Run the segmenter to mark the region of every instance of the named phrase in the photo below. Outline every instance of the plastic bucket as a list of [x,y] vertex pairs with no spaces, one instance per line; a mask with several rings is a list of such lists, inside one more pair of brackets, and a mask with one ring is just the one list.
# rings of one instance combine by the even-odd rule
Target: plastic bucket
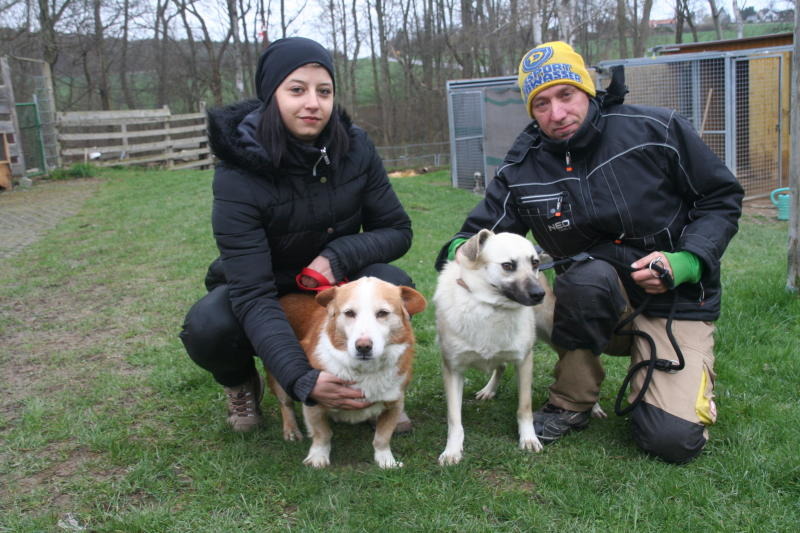
[[770,195],[770,199],[777,208],[778,209],[777,220],[789,220],[791,203],[791,188],[787,187],[772,190]]

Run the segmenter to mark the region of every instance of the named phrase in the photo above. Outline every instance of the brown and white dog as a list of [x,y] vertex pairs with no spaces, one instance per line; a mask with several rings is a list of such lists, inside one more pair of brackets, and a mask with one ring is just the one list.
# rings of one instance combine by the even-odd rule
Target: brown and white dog
[[[364,392],[365,399],[373,404],[363,409],[345,410],[303,405],[303,415],[312,443],[304,463],[320,469],[329,465],[332,433],[328,419],[357,423],[378,417],[373,442],[375,462],[382,468],[402,467],[402,463],[395,460],[390,448],[390,441],[404,406],[404,392],[411,378],[415,344],[409,316],[425,310],[427,300],[413,288],[397,286],[372,277],[365,277],[338,287],[330,288],[315,295],[296,293],[286,295],[279,299],[288,319],[306,354],[312,367],[329,372],[345,380],[353,382],[352,386]],[[283,433],[286,440],[303,439],[294,414],[292,400],[270,375],[269,384],[279,400],[283,421]]]

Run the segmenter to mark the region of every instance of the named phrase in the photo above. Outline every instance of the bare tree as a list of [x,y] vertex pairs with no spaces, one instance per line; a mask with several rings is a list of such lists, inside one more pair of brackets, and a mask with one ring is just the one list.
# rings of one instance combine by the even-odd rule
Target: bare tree
[[[222,62],[233,34],[233,25],[229,22],[232,18],[228,12],[229,23],[224,35],[221,39],[215,39],[212,30],[206,22],[206,16],[199,9],[194,0],[173,0],[180,11],[191,15],[193,21],[198,25],[200,34],[200,41],[205,50],[208,63],[208,83],[215,106],[223,106],[223,85]],[[236,2],[226,2],[226,7],[230,8]]]
[[628,42],[627,44],[628,34],[627,30],[628,28],[627,6],[625,0],[616,0],[616,22],[619,46],[619,53],[621,58],[625,58],[629,57],[628,50]]
[[693,36],[695,42],[699,41],[698,36],[697,29],[694,23],[695,14],[690,8],[688,0],[676,0],[675,9],[676,18],[675,37],[675,43],[683,43],[683,33],[684,25],[688,25]]
[[[653,0],[644,0],[641,9],[641,14],[635,24],[634,41],[633,52],[635,57],[640,57],[644,56],[645,48],[649,33],[649,24],[650,16],[653,4]],[[634,0],[634,5],[638,7],[638,0]],[[637,14],[635,9],[634,13]]]
[[110,88],[108,78],[108,61],[106,51],[105,34],[105,30],[101,13],[101,0],[91,0],[94,26],[93,44],[94,48],[93,52],[97,62],[96,66],[97,78],[97,89],[102,110],[111,110],[111,99]]
[[37,0],[38,10],[37,16],[42,40],[43,58],[49,65],[54,73],[54,67],[59,55],[59,48],[57,40],[57,32],[56,27],[66,11],[71,5],[74,0]]
[[171,39],[169,27],[171,19],[176,15],[169,12],[169,0],[156,0],[156,6],[154,25],[154,41],[155,47],[154,54],[155,56],[157,77],[156,82],[156,105],[160,107],[167,104],[168,70],[168,56],[167,52],[169,43]]
[[572,8],[570,0],[556,0],[556,7],[558,19],[558,28],[557,38],[572,45],[574,33],[573,31]]
[[239,26],[240,20],[237,0],[226,0],[229,26],[233,44],[234,76],[234,88],[236,101],[244,98],[244,73],[241,40],[239,30]]
[[717,40],[722,40],[722,35],[720,16],[722,11],[722,7],[717,5],[717,0],[708,0],[708,2],[715,31]]
[[134,109],[136,105],[135,99],[130,88],[128,75],[129,71],[128,61],[129,41],[129,33],[131,21],[131,0],[123,0],[122,11],[122,29],[120,55],[118,75],[125,105],[130,109]]
[[743,10],[745,6],[743,3],[741,9],[737,0],[732,0],[732,10],[736,28],[737,30],[737,38],[742,39],[744,35],[744,23],[741,11],[742,8]]

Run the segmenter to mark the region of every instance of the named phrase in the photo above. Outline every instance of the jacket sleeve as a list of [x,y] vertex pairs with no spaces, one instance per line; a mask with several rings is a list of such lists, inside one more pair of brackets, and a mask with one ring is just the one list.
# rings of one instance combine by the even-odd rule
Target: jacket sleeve
[[307,403],[319,372],[311,367],[278,301],[278,295],[272,265],[271,253],[264,227],[262,216],[263,211],[256,202],[257,195],[251,193],[247,178],[237,171],[223,165],[217,167],[213,184],[212,226],[229,290],[229,296],[233,312],[254,348],[270,373],[293,398]]
[[678,187],[683,190],[684,198],[690,201],[689,222],[684,228],[680,237],[677,248],[691,252],[698,256],[705,266],[704,274],[717,274],[720,267],[720,260],[731,239],[737,233],[743,195],[743,189],[731,172],[702,140],[688,121],[678,114],[673,114],[669,129],[670,143],[675,146],[678,155],[676,168],[672,174],[678,176]]
[[366,184],[363,192],[362,213],[362,232],[343,236],[329,242],[321,255],[329,259],[334,274],[338,280],[358,272],[368,265],[378,263],[388,263],[401,257],[410,249],[412,237],[411,221],[400,202],[389,180],[381,160],[370,140],[364,136],[356,136],[353,140],[358,143],[365,143],[354,150],[366,150]]
[[449,246],[453,239],[460,238],[469,238],[482,229],[489,229],[496,233],[503,232],[512,232],[525,236],[529,228],[520,221],[516,212],[505,175],[500,171],[490,182],[486,189],[484,198],[474,207],[465,220],[459,232],[443,245],[438,254],[435,263],[436,270],[441,270],[447,261]]

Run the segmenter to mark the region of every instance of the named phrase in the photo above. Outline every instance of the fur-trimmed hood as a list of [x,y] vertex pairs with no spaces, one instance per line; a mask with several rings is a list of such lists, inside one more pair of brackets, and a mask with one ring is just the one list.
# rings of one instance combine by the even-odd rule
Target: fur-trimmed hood
[[[255,99],[238,102],[228,106],[208,109],[208,135],[211,151],[221,160],[259,174],[276,168],[270,156],[256,139],[255,135],[262,110],[260,101]],[[343,125],[352,139],[358,127],[354,126],[350,117],[343,109],[336,107],[334,112],[338,112]],[[318,157],[319,149],[298,142],[301,148],[314,152],[307,159],[312,162]],[[322,140],[327,137],[327,127],[320,136]],[[320,146],[324,146],[324,141],[319,142]]]

